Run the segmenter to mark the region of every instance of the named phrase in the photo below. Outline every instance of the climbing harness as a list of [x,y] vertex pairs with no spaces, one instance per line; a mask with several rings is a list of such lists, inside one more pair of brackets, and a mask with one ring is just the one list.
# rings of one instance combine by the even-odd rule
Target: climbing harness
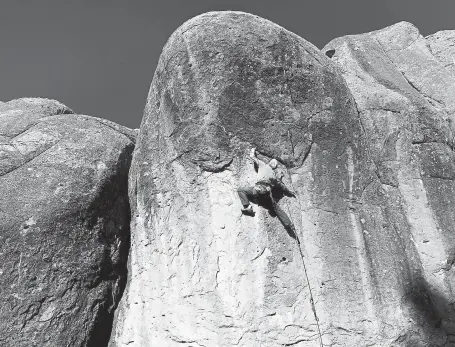
[[263,182],[260,181],[255,184],[254,188],[258,194],[263,195],[267,194],[271,194],[271,192],[272,188],[270,184]]
[[[324,347],[322,339],[322,336],[319,323],[319,319],[316,312],[313,296],[309,279],[303,253],[300,244],[299,237],[295,228],[295,226],[289,206],[287,202],[287,206],[289,218],[294,226],[294,229],[296,244],[300,254],[304,270],[305,275],[309,290],[310,296],[310,302],[311,306],[317,326],[319,337],[321,347]],[[291,186],[293,192],[297,192],[294,187],[292,181],[289,168],[286,168],[290,181]],[[296,196],[297,201],[299,206],[299,210],[302,211],[302,207],[300,201],[300,199]]]

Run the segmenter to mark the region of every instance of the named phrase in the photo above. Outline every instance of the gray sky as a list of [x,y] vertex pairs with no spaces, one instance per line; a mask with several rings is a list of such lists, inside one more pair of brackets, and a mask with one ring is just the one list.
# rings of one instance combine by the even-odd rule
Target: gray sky
[[0,100],[5,101],[21,97],[37,96],[58,99],[76,112],[109,119],[130,127],[139,127],[146,97],[161,49],[172,32],[185,21],[198,14],[213,10],[238,10],[253,13],[266,18],[296,33],[321,48],[332,39],[343,35],[360,33],[377,29],[405,20],[414,23],[425,36],[444,29],[455,29],[455,0],[302,0],[298,1],[276,0],[147,0],[0,0]]

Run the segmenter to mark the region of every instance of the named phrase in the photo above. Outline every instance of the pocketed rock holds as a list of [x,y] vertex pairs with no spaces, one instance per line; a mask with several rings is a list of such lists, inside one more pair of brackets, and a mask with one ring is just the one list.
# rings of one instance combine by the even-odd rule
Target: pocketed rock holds
[[71,110],[62,104],[53,100],[29,98],[0,103],[0,293],[0,345],[7,347],[103,346],[107,344],[113,319],[112,315],[125,285],[126,277],[126,263],[129,240],[129,203],[127,197],[127,178],[134,142],[122,133],[128,134],[132,131],[119,126],[119,132],[92,117],[71,114]]
[[386,346],[455,346],[455,303],[453,290],[455,249],[455,162],[454,149],[455,93],[455,75],[448,56],[452,57],[450,43],[453,32],[441,32],[424,39],[413,24],[402,22],[385,29],[361,35],[348,36],[333,40],[323,50],[338,65],[356,101],[366,138],[369,153],[376,166],[376,173],[386,194],[379,196],[380,190],[373,185],[365,189],[365,200],[376,201],[376,207],[367,209],[362,227],[369,232],[365,240],[369,256],[373,265],[376,296],[379,303],[376,313],[383,323],[381,331]]
[[[307,41],[264,19],[240,12],[214,12],[201,15],[187,22],[174,33],[165,46],[152,82],[130,174],[130,200],[132,207],[132,240],[128,286],[117,311],[111,346],[145,346],[320,346],[321,332],[324,345],[359,346],[376,341],[379,331],[374,309],[375,297],[360,215],[357,211],[365,187],[372,182],[380,186],[364,150],[362,130],[353,98],[335,64]],[[256,217],[242,217],[236,187],[253,184],[255,173],[247,157],[251,147],[256,147],[261,159],[277,158],[286,184],[298,193],[298,199],[283,198],[280,204],[293,220],[299,233],[310,285],[306,280],[300,249],[278,221],[263,208],[256,208]],[[317,320],[311,309],[310,288],[313,295]]]

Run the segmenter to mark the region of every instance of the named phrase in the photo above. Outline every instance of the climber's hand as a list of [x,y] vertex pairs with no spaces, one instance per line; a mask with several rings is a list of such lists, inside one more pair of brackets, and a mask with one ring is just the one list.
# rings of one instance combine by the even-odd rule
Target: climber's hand
[[296,198],[297,197],[295,193],[291,191],[289,194],[291,197]]
[[250,157],[256,157],[256,149],[254,148],[252,148],[250,152]]

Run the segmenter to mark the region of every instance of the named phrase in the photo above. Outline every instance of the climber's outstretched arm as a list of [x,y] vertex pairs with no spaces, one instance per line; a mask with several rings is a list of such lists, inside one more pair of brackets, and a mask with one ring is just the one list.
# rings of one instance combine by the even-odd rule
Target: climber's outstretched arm
[[277,186],[284,194],[292,197],[296,197],[295,193],[288,188],[282,181],[278,180],[276,180],[275,186]]
[[259,166],[266,165],[264,162],[257,158],[256,153],[256,149],[254,148],[252,148],[250,152],[250,158],[255,164]]

